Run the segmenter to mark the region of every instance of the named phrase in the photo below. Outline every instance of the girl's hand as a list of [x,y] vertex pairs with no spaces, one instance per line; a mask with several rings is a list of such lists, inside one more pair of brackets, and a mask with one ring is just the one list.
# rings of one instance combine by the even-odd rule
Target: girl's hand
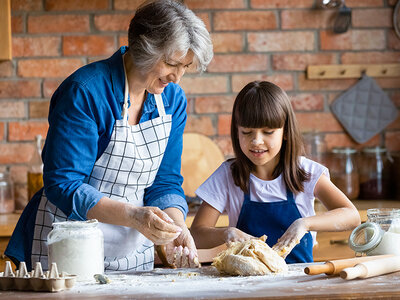
[[186,225],[182,223],[182,231],[180,235],[173,241],[165,245],[166,258],[168,262],[168,264],[178,268],[195,268],[200,267],[197,250],[193,239]]
[[149,239],[156,245],[166,244],[174,240],[180,235],[182,231],[181,227],[175,225],[172,219],[163,211],[156,207],[140,207],[130,206],[126,208],[131,223],[131,227],[136,229]]
[[299,244],[302,238],[308,231],[305,220],[303,218],[299,218],[293,222],[282,236],[278,241],[271,249],[275,250],[281,257],[286,258],[287,256],[297,244]]
[[252,239],[256,238],[242,231],[237,228],[233,227],[228,227],[224,232],[224,237],[225,243],[234,242],[243,242]]

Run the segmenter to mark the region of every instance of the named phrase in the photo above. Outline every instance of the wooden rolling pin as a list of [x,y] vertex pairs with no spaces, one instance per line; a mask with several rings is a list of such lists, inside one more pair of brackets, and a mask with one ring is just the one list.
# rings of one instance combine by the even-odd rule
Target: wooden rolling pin
[[324,273],[328,275],[335,275],[339,274],[342,270],[346,268],[353,267],[358,264],[364,262],[372,260],[395,256],[393,255],[378,255],[376,256],[366,256],[347,259],[327,261],[323,264],[317,265],[312,265],[305,268],[304,272],[309,275],[315,275]]
[[343,269],[340,273],[340,277],[344,279],[349,280],[356,278],[367,278],[399,271],[400,271],[400,256],[396,256],[392,257],[388,257],[360,263],[353,267]]

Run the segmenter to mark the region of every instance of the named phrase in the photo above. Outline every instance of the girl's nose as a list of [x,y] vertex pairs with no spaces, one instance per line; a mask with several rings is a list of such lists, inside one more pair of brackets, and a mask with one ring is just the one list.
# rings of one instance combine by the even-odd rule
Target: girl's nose
[[251,142],[253,146],[254,145],[259,145],[264,143],[262,136],[262,134],[256,133]]

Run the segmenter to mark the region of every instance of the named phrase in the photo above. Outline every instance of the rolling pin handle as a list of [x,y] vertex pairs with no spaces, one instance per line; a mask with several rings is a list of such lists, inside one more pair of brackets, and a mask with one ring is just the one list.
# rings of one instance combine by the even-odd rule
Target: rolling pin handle
[[368,271],[363,264],[359,264],[354,267],[347,268],[343,269],[340,273],[340,277],[343,279],[349,280],[354,279],[359,277],[363,278],[363,277],[367,276]]
[[309,275],[315,275],[324,273],[328,274],[328,275],[333,273],[334,269],[333,265],[329,263],[323,263],[325,264],[313,265],[309,266],[304,269],[304,272]]

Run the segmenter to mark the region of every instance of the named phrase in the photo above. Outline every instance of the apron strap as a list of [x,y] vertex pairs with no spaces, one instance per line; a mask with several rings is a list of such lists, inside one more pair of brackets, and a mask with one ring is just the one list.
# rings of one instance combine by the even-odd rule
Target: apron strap
[[159,114],[160,117],[162,117],[166,115],[164,106],[161,94],[154,94],[155,99],[157,107]]
[[123,62],[124,71],[125,81],[124,99],[123,109],[122,112],[122,116],[123,120],[127,121],[128,111],[128,104],[129,90],[129,86],[126,72],[124,60],[124,56],[122,56]]

